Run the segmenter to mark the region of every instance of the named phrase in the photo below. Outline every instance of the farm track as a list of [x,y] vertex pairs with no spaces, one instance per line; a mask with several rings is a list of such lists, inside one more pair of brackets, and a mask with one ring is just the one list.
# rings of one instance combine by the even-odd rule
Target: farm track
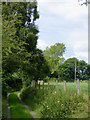
[[[31,114],[34,120],[39,120],[39,119],[36,115],[34,111],[33,111],[24,103],[20,97],[20,93],[18,93],[17,96],[21,103],[22,105],[23,103],[23,105],[27,110],[30,114],[30,116]],[[8,110],[8,120],[12,120],[11,119],[10,106],[9,100],[10,92],[7,96],[7,100]]]
[[20,93],[17,94],[17,95],[19,99],[21,102],[29,112],[35,120],[39,120],[34,111],[33,111],[24,103],[20,97]]

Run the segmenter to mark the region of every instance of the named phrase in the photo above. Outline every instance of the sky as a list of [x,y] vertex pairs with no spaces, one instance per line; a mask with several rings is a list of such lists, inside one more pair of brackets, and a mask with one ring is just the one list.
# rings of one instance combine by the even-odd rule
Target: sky
[[39,37],[37,47],[42,50],[44,51],[48,45],[49,48],[50,46],[55,44],[56,43],[64,43],[66,48],[66,50],[64,54],[65,59],[66,59],[74,57],[78,58],[79,60],[83,60],[87,62],[88,64],[88,7],[84,5],[82,6],[79,5],[78,0],[37,0],[38,5],[38,9],[40,17],[36,22],[39,28]]

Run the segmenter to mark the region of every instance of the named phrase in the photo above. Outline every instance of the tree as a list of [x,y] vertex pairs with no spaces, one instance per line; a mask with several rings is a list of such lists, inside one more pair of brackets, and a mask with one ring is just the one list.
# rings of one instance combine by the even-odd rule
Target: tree
[[[42,79],[47,75],[49,71],[49,66],[48,68],[47,63],[44,58],[41,50],[37,49],[36,44],[37,46],[38,32],[39,32],[38,28],[35,23],[35,22],[39,17],[39,15],[37,9],[37,2],[34,0],[31,2],[10,2],[3,2],[2,6],[2,10],[3,32],[2,30],[3,34],[2,36],[3,42],[3,79],[4,77],[6,81],[7,80],[7,76],[9,76],[8,79],[9,82],[6,83],[13,83],[11,82],[15,79],[15,75],[18,76],[18,79],[22,80],[23,85],[24,85],[28,86],[33,79],[37,82],[38,79]],[[17,81],[17,76],[16,79]]]
[[88,69],[88,65],[84,60],[80,60],[77,67],[78,69],[78,78],[84,80],[88,79],[87,70]]
[[66,60],[62,66],[62,70],[63,74],[61,75],[65,76],[63,78],[70,81],[70,80],[74,80],[76,77],[76,79],[80,79],[84,80],[88,79],[88,67],[87,63],[83,60],[80,60],[80,61],[76,58],[70,58]]
[[[78,65],[78,59],[77,58],[69,58],[69,59],[67,59],[64,63],[62,67],[63,68],[63,75],[65,80],[66,79],[67,80],[73,79],[74,80],[75,78],[77,78],[77,74],[78,72],[77,72],[77,69],[76,69],[76,76],[75,76],[75,65],[77,66]],[[75,63],[76,63],[76,64]],[[76,68],[77,68],[77,67]]]
[[58,73],[58,78],[60,74],[59,71],[59,65],[63,63],[64,61],[63,53],[64,53],[66,48],[64,44],[62,43],[56,43],[55,45],[51,46],[49,47],[51,48],[47,47],[45,51],[44,49],[44,56],[47,61],[49,66],[50,66],[50,69],[53,75],[54,71],[57,71]]
[[83,4],[87,5],[90,4],[90,0],[78,0],[79,3],[80,1],[80,5],[85,5]]
[[90,81],[90,64],[87,64],[86,75],[87,75],[87,79],[89,79]]
[[[35,24],[36,19],[40,18],[39,17],[37,9],[37,3],[33,1],[34,2],[2,2],[2,51],[3,61],[2,65],[3,69],[3,79],[4,77],[7,81],[7,77],[9,74],[10,78],[14,73],[18,73],[18,69],[19,70],[23,71],[23,67],[21,66],[25,65],[30,67],[31,63],[29,63],[29,61],[30,57],[34,55],[36,50],[36,46],[38,37],[38,32],[39,32],[38,28]],[[27,72],[27,66],[25,70],[24,68],[24,72],[26,70]],[[30,73],[27,75],[30,76]],[[25,73],[27,73],[26,71]]]
[[50,70],[46,60],[45,59],[43,55],[43,52],[41,50],[37,49],[36,53],[30,60],[30,61],[32,64],[33,73],[31,74],[35,77],[33,78],[36,82],[37,84],[38,80],[43,80],[43,78],[45,78],[48,74],[49,76]]

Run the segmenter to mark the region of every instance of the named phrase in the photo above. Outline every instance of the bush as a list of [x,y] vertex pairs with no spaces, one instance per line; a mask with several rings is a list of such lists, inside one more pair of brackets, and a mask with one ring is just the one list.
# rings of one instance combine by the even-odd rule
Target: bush
[[7,84],[5,79],[2,79],[2,95],[6,96],[8,92],[10,92],[11,91],[11,87]]

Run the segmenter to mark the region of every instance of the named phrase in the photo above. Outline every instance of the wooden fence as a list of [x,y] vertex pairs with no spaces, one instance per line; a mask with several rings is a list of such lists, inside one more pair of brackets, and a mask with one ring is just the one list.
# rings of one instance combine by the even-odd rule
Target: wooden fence
[[[45,85],[44,81],[39,81],[37,86],[37,83],[34,81],[33,80],[31,84],[33,87],[34,85],[36,89],[38,87],[40,90],[41,86],[44,90],[45,89]],[[77,91],[78,96],[80,92],[80,85],[79,78],[76,83]],[[63,88],[66,93],[67,88],[66,90],[66,88],[67,84],[65,80],[63,83]],[[56,88],[58,91],[59,86],[58,83],[58,79],[56,82]],[[50,87],[50,81],[48,81],[48,85],[47,86],[49,90]]]

